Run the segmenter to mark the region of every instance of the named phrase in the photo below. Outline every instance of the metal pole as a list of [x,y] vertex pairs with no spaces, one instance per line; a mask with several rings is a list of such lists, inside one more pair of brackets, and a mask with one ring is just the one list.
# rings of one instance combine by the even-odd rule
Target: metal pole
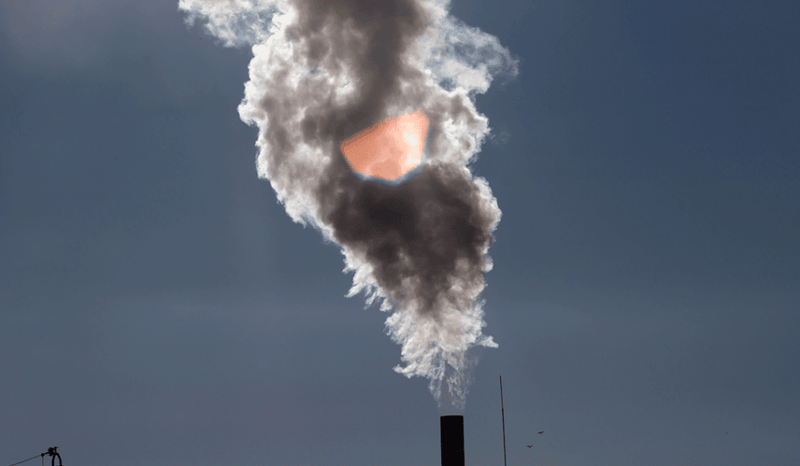
[[504,458],[504,466],[507,466],[506,447],[505,425],[504,420],[504,408],[503,397],[502,380],[502,376],[500,376],[500,381],[501,403],[501,408],[502,424],[503,436]]

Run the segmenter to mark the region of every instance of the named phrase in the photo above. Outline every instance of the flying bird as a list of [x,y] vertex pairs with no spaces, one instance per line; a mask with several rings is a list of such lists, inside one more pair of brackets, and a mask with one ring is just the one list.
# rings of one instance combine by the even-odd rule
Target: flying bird
[[538,434],[543,434],[544,431],[539,431]]
[[527,445],[528,448],[532,448],[533,445]]

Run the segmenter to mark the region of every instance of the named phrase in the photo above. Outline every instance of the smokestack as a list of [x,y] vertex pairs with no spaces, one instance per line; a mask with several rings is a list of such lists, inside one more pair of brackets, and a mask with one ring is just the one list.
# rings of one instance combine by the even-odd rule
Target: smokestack
[[464,447],[464,419],[462,415],[445,415],[440,417],[441,447],[441,466],[465,466]]

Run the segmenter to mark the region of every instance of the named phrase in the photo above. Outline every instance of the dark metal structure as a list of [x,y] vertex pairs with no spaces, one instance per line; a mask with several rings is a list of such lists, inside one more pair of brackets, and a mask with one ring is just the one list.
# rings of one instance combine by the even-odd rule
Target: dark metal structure
[[62,466],[62,460],[60,455],[57,451],[57,446],[55,447],[50,447],[46,453],[41,454],[42,458],[46,455],[48,455],[52,457],[51,462],[51,466],[55,466],[55,462],[56,456],[59,460],[59,466]]
[[441,449],[441,466],[465,466],[464,445],[464,417],[460,415],[446,415],[440,417]]
[[500,376],[500,384],[501,406],[501,414],[502,424],[503,442],[504,462],[504,466],[507,466],[506,449],[506,437],[505,433],[504,414],[503,392],[502,385],[502,376]]

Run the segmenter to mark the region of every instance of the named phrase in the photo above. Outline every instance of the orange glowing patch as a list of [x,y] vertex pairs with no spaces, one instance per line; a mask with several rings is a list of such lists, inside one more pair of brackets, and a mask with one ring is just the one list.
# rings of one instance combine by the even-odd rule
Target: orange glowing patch
[[427,117],[421,112],[414,112],[383,121],[342,142],[340,148],[345,157],[355,171],[361,174],[390,181],[395,181],[415,168],[420,164],[425,145],[429,123]]

